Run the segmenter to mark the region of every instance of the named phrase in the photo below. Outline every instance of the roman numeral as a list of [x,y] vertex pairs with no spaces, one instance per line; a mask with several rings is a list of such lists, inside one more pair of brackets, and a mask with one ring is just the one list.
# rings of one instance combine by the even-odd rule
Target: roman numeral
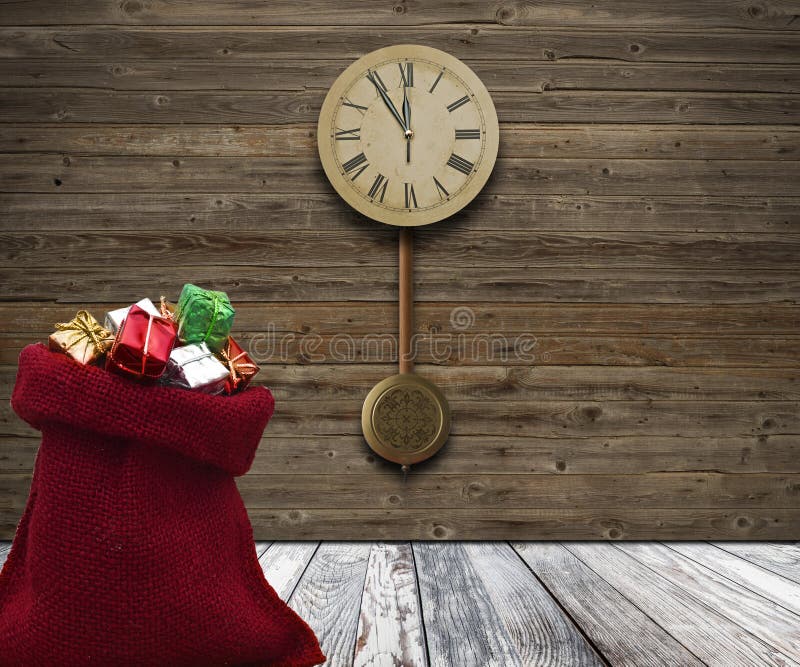
[[464,174],[469,175],[474,167],[474,163],[470,162],[464,158],[453,153],[447,161],[447,165]]
[[360,140],[360,128],[354,128],[356,129],[344,130],[340,130],[336,131],[335,136],[335,140]]
[[437,194],[439,194],[440,200],[444,198],[449,197],[449,193],[446,189],[438,180],[434,175],[433,179],[435,183],[437,190]]
[[348,173],[358,169],[350,179],[354,181],[369,166],[366,157],[363,152],[348,160],[342,166],[345,172]]
[[405,87],[414,87],[413,62],[407,62],[404,67],[402,63],[398,63],[399,68],[402,81],[402,85]]
[[429,93],[433,93],[434,89],[436,88],[444,73],[444,70],[441,70],[430,89],[429,88]]
[[364,106],[356,104],[351,101],[346,97],[343,100],[342,105],[353,108],[359,111],[362,115],[369,108]]
[[385,178],[382,174],[378,174],[375,179],[367,195],[372,199],[376,198],[380,190],[380,194],[379,200],[382,204],[383,202],[389,180]]
[[464,96],[447,106],[448,111],[452,113],[455,110],[468,103],[470,100],[468,96]]
[[455,129],[455,140],[470,139],[480,139],[481,135],[480,129]]
[[387,87],[377,72],[378,71],[368,71],[367,75],[367,79],[377,88],[378,87],[382,88],[384,92],[388,91]]
[[412,202],[413,204],[413,208],[417,208],[418,206],[413,185],[409,183],[405,183],[405,208],[412,208]]

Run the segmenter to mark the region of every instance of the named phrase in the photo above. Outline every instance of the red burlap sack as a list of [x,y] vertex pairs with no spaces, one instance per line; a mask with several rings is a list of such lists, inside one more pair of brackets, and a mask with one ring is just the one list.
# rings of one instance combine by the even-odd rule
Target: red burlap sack
[[14,411],[43,434],[30,495],[0,580],[0,664],[32,666],[113,665],[260,665],[309,666],[325,661],[312,630],[277,597],[265,580],[256,558],[251,526],[233,478],[247,472],[274,406],[272,395],[265,388],[252,388],[234,396],[214,396],[165,387],[140,385],[97,368],[84,366],[39,344],[24,348],[12,400]]

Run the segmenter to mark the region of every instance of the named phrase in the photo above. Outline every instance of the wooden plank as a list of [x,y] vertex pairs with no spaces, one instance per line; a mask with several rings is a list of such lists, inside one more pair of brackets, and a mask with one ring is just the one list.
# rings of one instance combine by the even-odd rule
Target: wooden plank
[[[800,302],[800,274],[792,270],[747,271],[713,268],[640,270],[621,277],[618,269],[566,267],[535,267],[517,268],[466,266],[460,268],[437,266],[429,258],[427,265],[415,268],[415,295],[418,300],[453,302],[454,298],[465,302],[495,300],[513,303],[545,302],[684,303],[700,304]],[[97,300],[138,302],[144,284],[151,293],[170,294],[189,274],[196,284],[226,292],[233,302],[307,301],[389,301],[397,298],[397,281],[394,272],[357,270],[347,266],[320,267],[248,266],[141,266],[134,272],[119,272],[113,267],[37,267],[35,274],[25,268],[0,268],[0,282],[5,286],[0,301],[55,301],[89,304]]]
[[[66,194],[60,193],[33,196],[19,193],[0,193],[0,229],[40,229],[44,219],[50,231],[137,231],[145,220],[150,229],[199,232],[224,230],[232,236],[242,232],[286,229],[299,230],[352,230],[366,220],[344,205],[336,194],[309,194],[301,198],[287,194],[149,193]],[[447,230],[478,231],[530,229],[533,223],[535,231],[611,231],[800,233],[800,198],[679,196],[537,195],[484,195],[479,196],[447,224]],[[418,269],[431,268],[418,264]]]
[[798,664],[789,656],[763,643],[746,629],[729,619],[716,604],[708,607],[690,592],[609,544],[591,544],[568,543],[565,547],[674,637],[702,661],[711,665],[794,665]]
[[[796,434],[800,428],[800,418],[796,402],[658,401],[572,402],[549,402],[540,404],[520,402],[504,404],[500,402],[452,401],[453,422],[452,435],[489,436],[518,436],[522,434],[533,437],[597,438],[598,442],[614,436],[666,436],[670,435],[715,437],[784,434]],[[272,435],[357,435],[361,433],[361,415],[362,401],[312,401],[283,401],[277,416],[269,425]],[[0,406],[0,435],[32,437],[36,432],[16,417],[7,403]]]
[[[446,475],[435,474],[413,475],[406,481],[397,469],[396,475],[304,475],[300,478],[292,474],[248,475],[237,482],[247,508],[290,509],[296,507],[328,509],[343,508],[362,509],[481,508],[566,508],[577,507],[612,508],[626,506],[645,508],[736,508],[740,507],[800,509],[797,498],[800,476],[763,474],[735,475],[712,473],[657,473],[638,475],[573,474],[558,475],[500,474]],[[27,476],[20,476],[19,485],[27,490]],[[3,483],[11,489],[14,482],[4,478]]]
[[[316,122],[324,96],[322,90],[284,91],[115,91],[86,88],[65,89],[4,88],[0,101],[0,111],[4,123],[54,122],[59,121],[90,123],[180,123],[295,124]],[[498,90],[491,96],[502,123],[526,123],[533,119],[548,123],[572,123],[689,124],[698,123],[721,124],[796,124],[800,115],[800,102],[796,95],[772,93],[679,92],[627,91],[622,90],[602,91],[561,90],[540,92],[515,92]]]
[[427,667],[428,661],[412,548],[410,543],[374,543],[371,548],[360,608],[360,618],[353,665],[359,667],[392,667],[399,665]]
[[[41,14],[31,27],[11,27],[0,30],[1,55],[5,58],[64,58],[93,57],[119,61],[165,59],[210,59],[225,64],[242,60],[274,61],[281,60],[301,61],[309,58],[351,61],[373,50],[394,44],[419,43],[444,50],[468,62],[508,60],[534,62],[606,61],[680,63],[795,64],[800,62],[800,38],[794,32],[722,31],[709,32],[692,27],[690,31],[629,31],[618,26],[572,30],[559,26],[546,29],[539,25],[510,28],[488,25],[464,25],[463,10],[454,25],[415,27],[387,27],[376,31],[370,6],[370,12],[360,11],[348,16],[346,33],[340,27],[303,25],[289,28],[270,25],[255,28],[252,14],[229,29],[219,22],[213,28],[161,27],[156,29],[143,27],[67,25],[77,16],[72,6],[61,25],[41,26]],[[353,19],[360,16],[369,22],[363,26],[353,25]],[[79,24],[98,22],[99,12]],[[302,24],[306,24],[313,13],[304,11]],[[293,18],[298,15],[293,5]]]
[[[330,186],[324,177],[318,159],[254,157],[245,161],[238,158],[186,157],[172,160],[145,156],[69,156],[30,154],[2,154],[0,158],[0,175],[4,192],[80,193],[149,192],[205,192],[223,190],[236,193],[259,192],[309,194],[330,193]],[[793,196],[796,192],[794,186],[800,178],[800,161],[748,160],[705,161],[693,160],[530,159],[501,157],[483,194],[524,195],[653,195],[740,195],[749,192],[764,196]]]
[[[716,159],[727,160],[752,159],[793,160],[800,156],[800,133],[794,126],[754,127],[648,125],[632,128],[628,125],[590,125],[583,127],[537,124],[505,124],[501,127],[503,157],[572,158],[594,158],[599,155],[612,159],[658,158],[667,159]],[[75,153],[83,155],[258,157],[271,156],[315,157],[317,149],[315,124],[290,126],[282,125],[94,125],[65,123],[58,125],[34,124],[0,124],[0,152],[23,153]],[[196,205],[207,202],[208,198],[198,198]],[[683,197],[674,204],[685,203]]]
[[[443,366],[420,364],[416,370],[441,388],[451,401],[488,400],[538,402],[576,400],[614,401],[645,400],[695,401],[699,400],[762,401],[800,401],[800,374],[797,370],[740,368],[732,369],[688,369],[659,367],[625,368],[585,367],[563,367]],[[352,400],[362,399],[374,384],[376,376],[389,375],[394,371],[394,364],[389,364],[387,358],[381,366],[350,363],[343,366],[326,364],[290,365],[263,379],[280,403],[296,400]],[[0,367],[0,398],[10,398],[17,371],[16,366]]]
[[[725,475],[709,473],[659,473],[639,475],[532,475],[511,473],[499,475],[412,475],[405,481],[398,469],[395,475],[302,475],[288,474],[248,475],[236,481],[247,509],[292,509],[297,507],[334,510],[454,508],[459,509],[549,509],[583,507],[610,509],[626,506],[642,508],[736,509],[740,507],[799,509],[797,499],[799,475]],[[5,474],[0,479],[4,493],[0,503],[0,509],[21,511],[26,504],[31,478],[30,474]]]
[[[700,400],[761,401],[800,401],[800,374],[797,370],[757,369],[677,369],[666,368],[528,367],[508,368],[503,366],[453,367],[432,366],[421,364],[416,370],[441,388],[451,401],[488,400],[538,402],[572,400],[616,401],[645,400],[695,401]],[[307,400],[312,393],[315,400],[360,399],[373,387],[376,375],[390,375],[395,370],[391,364],[379,367],[356,364],[327,365],[289,366],[270,378],[269,385],[278,401]],[[0,378],[9,383],[13,380],[13,374],[0,370]]]
[[[800,473],[799,443],[794,435],[780,436],[737,438],[687,438],[664,436],[641,438],[619,437],[606,439],[599,443],[593,439],[510,437],[497,438],[454,436],[447,440],[448,455],[433,459],[414,474],[503,474],[511,469],[533,474],[638,474],[658,472]],[[282,470],[291,470],[297,474],[342,475],[353,473],[396,475],[396,466],[374,456],[365,446],[360,436],[311,436],[299,438],[272,436],[269,428],[253,463],[252,474],[272,474]],[[0,436],[0,473],[25,473],[31,471],[39,444],[39,437]]]
[[730,542],[716,543],[717,547],[747,561],[796,583],[800,583],[800,555],[794,549],[785,549],[784,545],[772,544],[753,544]]
[[502,622],[497,609],[489,598],[484,585],[464,551],[464,545],[455,543],[433,545],[426,543],[413,544],[430,663],[432,667],[466,664],[522,666],[522,661],[518,651]]
[[[796,435],[781,435],[738,437],[687,437],[669,436],[592,438],[479,437],[481,436],[451,436],[447,443],[447,454],[432,459],[415,471],[415,475],[436,474],[469,474],[502,475],[510,470],[533,475],[572,474],[597,474],[616,475],[673,472],[763,473],[792,474],[800,473],[800,445]],[[365,445],[361,436],[274,436],[268,428],[250,472],[256,475],[273,474],[289,470],[296,474],[333,475],[365,474],[378,475],[397,475],[396,466],[374,455]],[[39,437],[0,436],[0,473],[26,473],[32,471],[39,444]]]
[[[482,543],[471,542],[463,544],[463,551],[494,608],[494,612],[506,630],[524,665],[602,665],[606,664],[595,652],[551,595],[531,573],[507,543]],[[432,548],[441,548],[438,544]]]
[[[800,527],[800,512],[796,509],[763,509],[741,508],[734,510],[696,509],[689,513],[684,509],[638,509],[626,507],[611,510],[577,509],[476,510],[472,509],[378,510],[329,510],[298,508],[289,510],[257,509],[248,510],[257,537],[266,537],[277,540],[348,539],[373,540],[501,540],[505,539],[530,540],[688,539],[701,540],[774,540],[797,534]],[[0,539],[11,539],[21,515],[20,510],[0,510]]]
[[326,665],[332,667],[352,665],[359,621],[359,609],[368,563],[370,548],[369,543],[323,543],[319,547],[289,600],[289,604],[314,630],[323,653],[327,656]]
[[[233,237],[228,233],[176,233],[168,230],[129,232],[0,232],[0,263],[4,268],[49,267],[79,258],[81,267],[120,267],[141,265],[143,256],[152,268],[177,264],[256,267],[261,265],[297,269],[322,265],[346,267],[396,267],[397,232],[392,229],[362,227],[350,232],[325,230],[303,236],[291,231],[244,232]],[[521,272],[528,268],[626,269],[630,270],[665,269],[702,270],[709,267],[722,270],[779,271],[792,273],[800,250],[800,235],[727,234],[723,235],[637,232],[569,233],[499,232],[465,232],[455,235],[436,230],[416,233],[417,257],[421,266],[465,266],[514,268]]]
[[319,542],[274,542],[258,559],[266,579],[282,600],[289,600],[297,585],[317,550]]
[[[545,334],[535,331],[535,345],[531,351],[534,363],[539,367],[571,365],[630,367],[706,367],[737,368],[741,367],[800,368],[800,338],[739,336],[733,337],[614,336]],[[456,349],[451,357],[444,359],[436,352],[431,340],[440,335],[417,333],[419,344],[418,362],[449,366],[497,365],[500,356],[484,345],[485,333],[464,334],[462,350],[471,350],[469,356]],[[258,362],[265,368],[255,381],[268,384],[272,378],[284,371],[270,367],[288,364],[309,364],[309,344],[317,338],[287,335],[273,352],[269,353],[257,345],[253,348],[260,350]],[[368,335],[355,333],[346,354],[329,359],[329,363],[386,363],[385,351],[381,350]],[[0,334],[0,362],[9,365],[16,364],[22,348],[31,343],[47,341],[48,331],[18,334]],[[237,331],[236,338],[247,347],[261,340],[264,332]],[[512,353],[502,362],[508,366],[530,366],[532,362],[529,357],[514,358]],[[322,350],[335,350],[335,335],[320,336],[319,345]],[[38,308],[24,303],[23,308]],[[95,313],[101,316],[103,311],[98,309]]]
[[[283,90],[328,89],[335,78],[350,64],[351,60],[230,60],[223,63],[219,60],[186,60],[179,58],[138,60],[134,54],[116,61],[116,54],[97,58],[80,56],[72,58],[69,51],[53,58],[0,59],[0,79],[3,87],[48,88],[74,88],[89,87],[97,89],[160,91],[191,90]],[[520,59],[503,61],[467,61],[491,93],[502,91],[552,92],[562,90],[603,90],[768,93],[800,93],[800,71],[793,65],[775,65],[674,63],[562,62],[539,62]]]
[[678,542],[666,544],[667,547],[689,559],[766,599],[776,603],[793,613],[800,616],[800,584],[775,574],[744,559],[736,556],[713,545],[705,543],[689,543]]
[[[794,30],[795,5],[791,2],[771,1],[752,8],[745,2],[727,2],[723,0],[711,0],[700,5],[682,0],[661,7],[647,2],[605,2],[602,7],[588,6],[579,1],[538,3],[534,8],[520,3],[494,1],[440,2],[433,6],[423,4],[373,7],[366,13],[360,0],[347,0],[333,5],[321,1],[304,4],[303,23],[342,25],[362,24],[373,25],[425,25],[435,23],[499,23],[504,25],[569,26],[588,28],[625,26],[665,29],[705,29],[732,28]],[[3,25],[41,24],[44,16],[50,24],[107,23],[168,25],[173,24],[215,24],[296,25],[298,21],[297,6],[287,0],[274,1],[256,11],[249,3],[233,0],[222,2],[201,2],[156,0],[146,3],[109,4],[96,0],[54,8],[44,0],[30,0],[23,4],[17,4],[1,18]]]
[[616,666],[629,667],[672,665],[699,666],[704,664],[672,636],[639,608],[561,545],[544,543],[515,543],[513,547],[547,589],[559,602],[610,663]]
[[[451,321],[453,304],[421,302],[415,305],[415,333],[518,333],[572,333],[587,336],[595,334],[656,336],[675,333],[681,336],[728,335],[795,336],[800,328],[800,308],[792,304],[704,305],[636,304],[510,304],[490,302],[471,303],[474,319],[469,329]],[[271,303],[267,305],[243,303],[236,306],[236,331],[268,333],[268,323],[274,323],[276,332],[293,332],[299,334],[333,335],[346,333],[350,335],[395,333],[397,329],[397,303],[363,303],[342,301],[318,303]],[[75,313],[75,304],[0,302],[0,319],[7,334],[49,334],[55,322],[69,320]],[[90,308],[99,314],[130,302],[98,302]],[[261,358],[268,356],[263,339],[250,350]]]
[[639,543],[616,546],[669,581],[682,588],[695,599],[740,626],[772,647],[789,656],[800,656],[800,617],[788,611],[772,600],[765,599],[742,586],[682,556],[663,545]]

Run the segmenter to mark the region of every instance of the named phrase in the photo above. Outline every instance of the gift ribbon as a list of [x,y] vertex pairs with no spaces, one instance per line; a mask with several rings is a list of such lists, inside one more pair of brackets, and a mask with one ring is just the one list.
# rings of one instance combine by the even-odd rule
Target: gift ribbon
[[122,332],[128,321],[127,317],[123,320],[122,325],[113,343],[113,346],[109,355],[111,360],[115,362],[115,366],[120,369],[133,375],[138,378],[143,377],[149,377],[146,372],[146,367],[149,356],[149,346],[152,329],[155,318],[164,319],[147,311],[142,310],[148,316],[148,323],[142,352],[141,365],[141,370],[138,372],[129,368],[115,359],[115,355]]
[[81,341],[83,337],[89,338],[96,349],[101,353],[105,352],[113,341],[110,340],[111,333],[97,322],[88,311],[80,310],[73,319],[73,320],[67,323],[56,323],[55,328],[59,331],[75,331],[83,334],[82,338],[77,338],[68,344],[66,349],[70,349]]
[[202,341],[207,341],[209,337],[218,318],[221,300],[220,296],[215,292],[210,292],[212,299],[214,308],[212,316],[209,325],[205,334]]
[[[254,374],[259,371],[256,364],[251,362],[235,363],[247,354],[243,351],[234,357],[230,357],[228,349],[223,348],[221,354],[229,367],[230,377],[233,389],[235,389],[241,381],[246,371],[250,371]],[[237,377],[237,372],[241,375]]]

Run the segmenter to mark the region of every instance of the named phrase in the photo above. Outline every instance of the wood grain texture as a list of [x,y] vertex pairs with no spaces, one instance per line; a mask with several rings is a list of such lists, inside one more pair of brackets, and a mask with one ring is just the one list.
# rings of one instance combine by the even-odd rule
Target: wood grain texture
[[796,583],[800,583],[800,554],[794,546],[780,544],[759,546],[733,542],[716,543],[717,547],[748,561],[762,568],[779,575]]
[[[799,533],[800,205],[800,8],[794,0],[627,2],[472,0],[322,3],[160,0],[52,4],[30,0],[8,4],[0,15],[0,450],[0,536],[11,536],[25,499],[39,435],[13,415],[8,404],[20,350],[86,305],[96,316],[144,297],[175,296],[185,281],[228,292],[236,307],[236,336],[264,367],[257,383],[273,388],[279,407],[241,489],[259,537],[296,541],[268,547],[260,560],[281,594],[309,608],[329,596],[362,605],[361,579],[387,567],[407,589],[413,557],[404,547],[386,545],[371,558],[354,544],[317,552],[317,539],[503,539],[796,538]],[[462,58],[487,83],[502,122],[499,164],[485,191],[449,222],[416,231],[416,367],[443,388],[454,410],[453,436],[440,455],[402,482],[395,467],[373,456],[360,435],[360,407],[367,389],[396,369],[392,338],[397,329],[396,232],[366,220],[341,202],[324,178],[317,156],[316,118],[325,93],[344,67],[371,50],[397,43],[421,43]],[[342,634],[325,638],[343,665],[384,645],[383,618],[409,608],[409,596],[382,610],[364,593],[365,616],[349,615]],[[502,625],[518,661],[552,661],[519,648],[529,629],[518,624],[514,576],[485,587],[493,606],[511,601]],[[778,577],[792,568],[791,554],[781,550],[750,555],[752,568],[722,556],[726,576],[765,568]],[[516,573],[511,551],[466,553],[466,564]],[[676,665],[693,659],[655,631],[653,644]],[[305,574],[338,561],[326,589],[313,589]],[[559,562],[590,582],[599,576],[562,549]],[[723,654],[732,664],[762,657],[756,645]],[[379,661],[416,662],[391,641]],[[594,645],[617,646],[596,623]],[[763,593],[778,586],[769,574],[760,583]],[[477,642],[485,658],[502,649]],[[648,624],[632,610],[630,618],[647,632]]]
[[307,567],[317,550],[319,543],[315,542],[274,542],[264,551],[259,560],[264,576],[284,602],[290,598]]
[[656,569],[665,579],[682,587],[695,599],[749,631],[765,643],[789,656],[800,656],[800,633],[798,629],[799,617],[782,606],[776,601],[766,599],[735,582],[701,565],[693,560],[681,556],[664,545],[642,543],[617,546],[628,554],[651,569]]
[[[604,663],[538,580],[534,577],[507,543],[468,543],[463,546],[464,554],[474,569],[476,585],[483,584],[494,612],[508,634],[522,664],[553,665],[564,664],[601,667]],[[469,604],[468,600],[462,600],[461,604]]]
[[[104,57],[71,57],[69,52],[56,57],[29,59],[0,59],[0,80],[5,87],[36,88],[92,88],[118,90],[284,90],[325,89],[350,63],[346,60],[228,60],[223,68],[213,59],[168,59],[138,60],[134,54],[109,54]],[[763,65],[757,68],[747,64],[719,64],[580,62],[539,62],[520,59],[504,61],[468,61],[471,67],[485,83],[491,93],[499,91],[521,91],[541,93],[569,90],[603,90],[768,93],[800,93],[800,76],[796,65]]]
[[622,667],[660,667],[664,665],[700,666],[704,664],[677,640],[616,589],[561,545],[545,543],[515,543],[513,547],[547,589],[559,602],[610,663]]
[[[324,97],[323,91],[314,90],[292,91],[123,91],[82,88],[54,88],[48,89],[4,88],[0,101],[3,122],[55,122],[60,121],[86,123],[182,123],[291,124],[316,122]],[[536,120],[549,123],[655,123],[686,124],[695,123],[756,124],[796,124],[800,115],[800,102],[796,95],[773,93],[743,93],[667,92],[611,90],[524,92],[499,90],[492,95],[500,122],[505,123],[524,123]]]
[[794,582],[749,562],[713,545],[702,543],[669,543],[668,547],[687,558],[742,586],[768,600],[771,600],[800,617],[800,585]]
[[3,57],[24,59],[92,57],[110,59],[213,59],[223,66],[232,61],[313,60],[326,59],[351,61],[373,50],[398,43],[419,43],[444,50],[470,63],[483,60],[505,60],[558,63],[571,60],[678,63],[798,64],[800,37],[796,31],[721,30],[708,32],[701,30],[628,30],[614,27],[599,29],[542,28],[537,26],[466,25],[460,20],[453,25],[375,28],[371,23],[373,4],[361,16],[371,24],[359,26],[350,23],[345,31],[339,26],[241,27],[252,21],[252,17],[234,27],[214,26],[186,27],[76,26],[8,27],[0,30]]
[[[331,193],[308,194],[301,198],[284,194],[239,193],[129,193],[95,194],[41,193],[34,197],[28,193],[0,193],[0,203],[5,214],[0,219],[0,230],[36,229],[42,218],[49,219],[48,231],[129,231],[139,229],[143,220],[152,229],[192,232],[225,231],[232,235],[244,232],[271,230],[319,231],[354,230],[367,221],[351,209],[342,207],[336,195]],[[444,225],[448,235],[461,231],[621,231],[791,233],[800,233],[800,197],[752,197],[732,195],[727,197],[643,195],[638,197],[600,195],[493,195],[483,194]],[[417,262],[416,272],[435,269]]]
[[359,605],[362,595],[369,557],[370,547],[368,543],[325,543],[320,545],[289,600],[289,604],[310,626],[316,635],[322,651],[328,658],[326,666],[352,666],[359,619]]
[[[792,2],[773,0],[752,8],[748,2],[712,0],[701,5],[684,0],[676,1],[667,6],[654,6],[647,2],[606,2],[602,7],[588,6],[576,0],[568,2],[542,2],[535,5],[514,0],[453,2],[449,0],[431,6],[423,3],[382,4],[372,7],[368,14],[363,12],[364,3],[359,0],[349,0],[332,5],[316,0],[305,4],[309,16],[301,23],[404,25],[461,22],[518,25],[596,27],[657,27],[780,29],[797,29],[794,21],[796,8]],[[108,4],[95,0],[53,9],[45,0],[30,0],[4,16],[3,24],[40,24],[45,16],[50,22],[64,24],[81,23],[188,24],[239,24],[243,23],[292,26],[298,24],[297,4],[281,0],[257,7],[234,0],[222,2],[201,2],[152,0],[146,3]]]
[[[438,611],[441,594],[454,595],[437,581],[419,596],[417,575],[412,549],[425,550],[427,558],[453,559],[459,582],[462,570],[474,574],[458,592],[458,600],[470,605],[472,597],[483,594],[509,640],[514,654],[509,662],[535,665],[592,663],[592,656],[577,631],[590,642],[600,664],[692,667],[703,664],[724,667],[731,654],[743,659],[751,655],[752,638],[763,630],[756,620],[749,623],[746,632],[733,623],[713,628],[713,641],[726,640],[731,648],[721,656],[702,662],[680,643],[697,644],[698,630],[696,624],[675,622],[669,626],[674,637],[566,548],[573,545],[538,543],[472,543],[447,545],[396,543],[373,543],[362,597],[349,596],[350,610],[336,600],[345,616],[361,608],[361,628],[366,628],[365,616],[379,625],[371,625],[365,642],[359,636],[354,665],[427,667],[429,646],[421,627],[425,623],[436,643],[462,644],[471,628],[458,623],[466,615]],[[729,566],[736,571],[745,592],[764,582],[764,571],[707,543],[672,543],[669,548],[706,553],[710,571]],[[301,543],[274,543],[269,550],[283,547],[281,571],[304,572],[317,542],[302,550]],[[667,609],[676,609],[688,602],[683,588],[664,589],[659,571],[651,571],[650,580],[640,577],[636,581],[647,591],[655,584],[655,594],[668,594]],[[330,664],[346,663],[352,648],[342,644],[327,654]],[[781,589],[763,589],[764,601],[785,603],[787,598]],[[713,624],[715,616],[698,611],[686,620]],[[420,600],[436,610],[431,619],[420,616]],[[326,570],[304,575],[305,587],[312,587],[314,577],[328,575]],[[0,566],[9,551],[10,542],[0,542]],[[763,543],[749,546],[756,551],[786,546]],[[795,667],[797,663],[772,654],[778,664]],[[418,641],[413,652],[407,651],[410,638]],[[485,664],[501,666],[509,661],[489,660]],[[531,571],[526,570],[512,550],[521,556]],[[376,641],[375,627],[380,627],[382,641]],[[443,581],[450,581],[449,572],[443,572]],[[258,551],[268,543],[256,543]]]
[[359,627],[353,665],[360,667],[392,667],[399,665],[427,667],[428,660],[414,558],[411,543],[377,543],[372,545],[360,608]]
[[744,664],[775,665],[796,665],[792,656],[764,643],[748,631],[756,626],[742,626],[725,615],[725,609],[715,602],[708,606],[695,596],[696,591],[661,575],[610,544],[598,544],[590,545],[571,543],[566,547],[590,568],[635,604],[669,633],[681,637],[681,643],[706,664],[715,665]]

